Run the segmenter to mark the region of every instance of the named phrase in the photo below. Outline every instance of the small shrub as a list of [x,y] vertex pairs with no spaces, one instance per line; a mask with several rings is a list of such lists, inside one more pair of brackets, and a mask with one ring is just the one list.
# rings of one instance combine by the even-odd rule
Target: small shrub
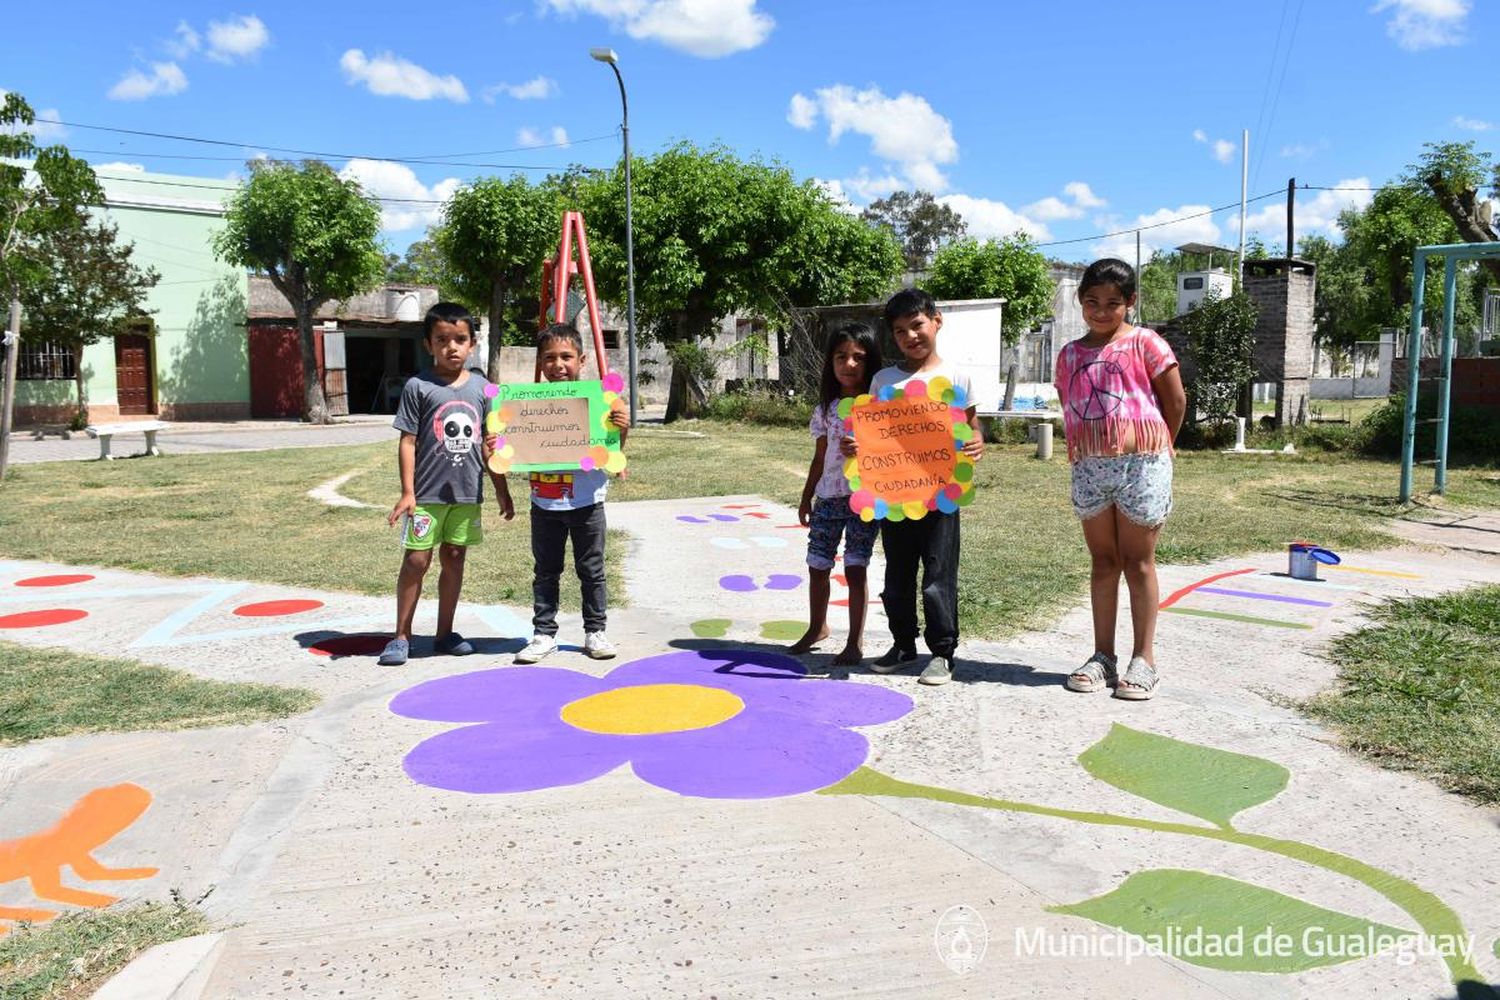
[[709,401],[706,418],[723,421],[785,427],[808,427],[814,405],[805,398],[760,390],[742,392],[722,393]]
[[[1453,406],[1450,410],[1448,445],[1450,460],[1464,460],[1479,464],[1500,462],[1500,411],[1486,408]],[[1366,454],[1378,457],[1399,458],[1401,454],[1405,411],[1405,395],[1398,394],[1391,397],[1384,405],[1368,414],[1358,427],[1362,436],[1360,448]],[[1432,458],[1435,453],[1435,424],[1418,424],[1415,441],[1415,455],[1417,459]],[[1417,420],[1434,418],[1437,410],[1437,393],[1434,389],[1418,397]]]

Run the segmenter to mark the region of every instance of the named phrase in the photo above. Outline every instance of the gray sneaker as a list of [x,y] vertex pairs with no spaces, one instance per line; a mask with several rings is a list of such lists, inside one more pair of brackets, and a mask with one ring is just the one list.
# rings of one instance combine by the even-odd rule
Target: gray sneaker
[[387,644],[377,660],[377,665],[384,666],[396,666],[406,664],[409,654],[409,640],[393,638]]
[[948,683],[952,676],[952,664],[950,659],[939,656],[933,656],[918,677],[918,683],[935,686]]
[[558,645],[555,636],[546,635],[538,633],[534,635],[525,647],[516,654],[514,662],[520,664],[532,664],[557,651]]
[[594,659],[610,659],[616,657],[618,651],[603,631],[586,633],[583,649],[586,655]]

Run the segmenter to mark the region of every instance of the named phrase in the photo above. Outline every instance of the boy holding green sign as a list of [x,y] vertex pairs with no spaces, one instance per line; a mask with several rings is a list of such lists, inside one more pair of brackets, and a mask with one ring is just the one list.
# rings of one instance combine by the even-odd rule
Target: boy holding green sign
[[[610,473],[623,468],[623,454],[597,446],[564,471],[529,471],[532,547],[535,564],[533,590],[534,598],[533,637],[515,658],[517,663],[534,663],[556,651],[559,583],[567,544],[571,538],[575,567],[581,583],[585,636],[583,650],[591,659],[612,659],[618,651],[606,636],[607,600],[605,577],[605,548],[607,528],[604,506]],[[540,370],[548,383],[577,382],[586,359],[578,330],[565,324],[555,324],[539,335],[537,351]],[[623,441],[630,424],[628,413],[618,395],[611,391],[605,393],[608,408],[607,427]],[[604,389],[619,389],[618,376],[609,376]],[[495,449],[497,438],[486,437],[487,446]]]

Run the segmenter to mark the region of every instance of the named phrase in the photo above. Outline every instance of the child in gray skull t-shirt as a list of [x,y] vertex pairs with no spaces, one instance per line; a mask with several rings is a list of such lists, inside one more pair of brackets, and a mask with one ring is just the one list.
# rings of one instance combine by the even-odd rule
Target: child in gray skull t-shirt
[[[406,381],[393,425],[402,434],[397,454],[403,494],[389,515],[390,524],[405,517],[403,544],[406,551],[397,583],[397,630],[377,661],[382,665],[401,665],[409,655],[412,623],[434,547],[438,549],[441,568],[435,652],[461,655],[473,652],[473,646],[451,628],[461,588],[467,547],[481,543],[482,482],[486,472],[481,448],[487,379],[466,366],[475,343],[473,318],[461,306],[439,302],[424,318],[424,340],[433,357],[433,368]],[[491,475],[504,520],[513,518],[513,505],[504,476]]]

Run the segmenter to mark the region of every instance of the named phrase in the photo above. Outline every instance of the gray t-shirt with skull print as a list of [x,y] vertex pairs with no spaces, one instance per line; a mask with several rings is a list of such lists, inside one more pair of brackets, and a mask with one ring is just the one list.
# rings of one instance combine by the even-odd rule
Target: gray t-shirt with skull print
[[416,435],[414,482],[417,504],[482,504],[484,471],[482,457],[483,418],[488,402],[483,391],[489,382],[476,370],[469,370],[461,383],[451,386],[430,370],[415,375],[405,383],[393,425],[399,432]]

